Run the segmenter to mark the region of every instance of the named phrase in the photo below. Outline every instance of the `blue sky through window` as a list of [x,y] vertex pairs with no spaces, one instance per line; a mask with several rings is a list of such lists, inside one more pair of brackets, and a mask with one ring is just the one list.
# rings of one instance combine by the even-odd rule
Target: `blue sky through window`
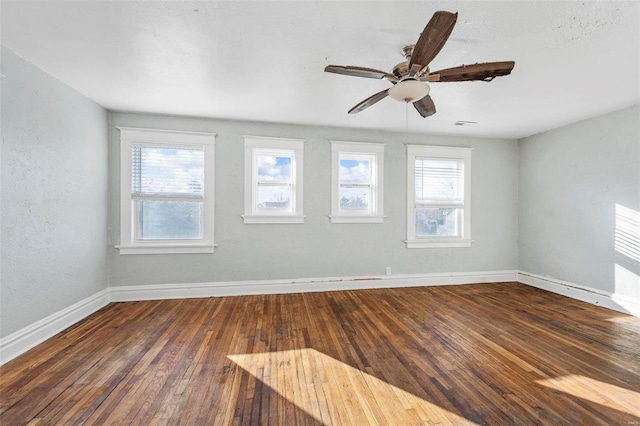
[[291,162],[292,160],[290,156],[275,156],[259,155],[257,158],[257,164],[258,168],[257,172],[259,181],[266,181],[291,182]]
[[370,162],[369,160],[363,160],[344,158],[340,158],[340,183],[345,184],[352,183],[365,184],[369,184],[371,179]]

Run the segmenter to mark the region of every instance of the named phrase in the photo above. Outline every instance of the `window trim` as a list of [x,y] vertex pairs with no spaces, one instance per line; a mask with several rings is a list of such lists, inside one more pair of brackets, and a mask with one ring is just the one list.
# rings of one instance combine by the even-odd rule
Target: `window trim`
[[[332,153],[331,166],[331,213],[330,217],[331,223],[383,223],[386,216],[383,215],[384,157],[384,143],[361,142],[331,141],[331,149]],[[372,170],[371,183],[372,196],[371,199],[372,206],[371,213],[356,212],[350,213],[340,209],[339,192],[340,194],[340,157],[342,154],[358,156],[372,156],[374,160],[371,165]]]
[[[422,145],[407,145],[407,238],[405,242],[407,248],[447,248],[470,247],[473,241],[471,237],[471,158],[472,148]],[[464,165],[464,192],[462,229],[461,237],[416,237],[415,232],[415,163],[416,157],[439,158],[462,160]]]
[[[116,127],[120,132],[120,244],[115,246],[119,250],[121,255],[136,254],[174,254],[197,253],[214,253],[214,204],[215,182],[214,176],[215,158],[215,133],[123,127]],[[136,220],[135,205],[132,195],[132,149],[133,145],[137,145],[195,148],[200,148],[204,149],[205,173],[204,179],[205,183],[202,212],[202,238],[198,240],[164,240],[142,241],[136,239],[134,221]]]
[[[242,217],[245,224],[304,224],[303,205],[303,164],[304,144],[305,140],[301,139],[244,135],[245,154],[244,191],[245,208]],[[291,211],[259,211],[255,208],[256,204],[257,190],[258,185],[257,180],[256,157],[261,153],[283,153],[291,156],[291,182],[292,190]]]

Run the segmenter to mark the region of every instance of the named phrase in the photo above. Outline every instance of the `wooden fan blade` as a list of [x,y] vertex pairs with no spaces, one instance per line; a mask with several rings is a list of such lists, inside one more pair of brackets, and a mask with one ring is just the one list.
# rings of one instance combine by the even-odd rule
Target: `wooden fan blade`
[[350,114],[354,114],[358,113],[371,106],[388,96],[388,90],[390,89],[386,89],[373,95],[354,106],[348,113]]
[[382,71],[374,69],[362,67],[353,66],[327,65],[324,71],[327,72],[358,77],[378,79],[386,78],[392,81],[398,81],[397,77],[392,74]]
[[440,70],[432,73],[440,76],[439,82],[470,81],[492,81],[495,77],[504,76],[510,74],[515,65],[515,61],[506,61],[502,62],[477,63],[470,65],[463,65],[456,67]]
[[415,63],[425,68],[431,62],[440,51],[448,39],[455,25],[457,18],[457,13],[453,13],[445,11],[437,11],[432,17],[421,34],[413,50],[409,65],[410,70]]
[[421,77],[420,76],[417,80],[425,82],[438,82],[440,81],[440,77],[439,74],[428,74],[428,75]]
[[436,109],[432,99],[429,95],[428,95],[413,103],[415,108],[422,117],[428,117],[436,113]]

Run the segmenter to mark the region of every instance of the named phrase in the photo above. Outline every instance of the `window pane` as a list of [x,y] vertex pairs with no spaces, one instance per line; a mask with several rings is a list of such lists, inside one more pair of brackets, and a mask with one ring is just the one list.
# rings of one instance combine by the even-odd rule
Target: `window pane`
[[291,182],[291,170],[292,156],[257,155],[257,178],[259,182]]
[[139,239],[144,240],[181,239],[201,239],[201,228],[202,202],[198,201],[172,201],[138,200],[139,214],[139,226],[138,235]]
[[265,185],[258,185],[257,192],[257,209],[262,210],[270,210],[291,211],[291,201],[292,189],[290,185],[283,186]]
[[438,159],[416,158],[415,163],[415,189],[416,193],[415,197],[417,201],[452,200],[457,200],[462,201],[464,197],[464,165],[462,160],[450,159]]
[[204,150],[193,149],[159,148],[154,147],[134,146],[132,150],[132,193],[137,194],[170,194],[203,195],[204,187]]
[[371,191],[369,187],[340,187],[340,208],[344,210],[360,210],[369,211],[370,207]]
[[416,226],[415,233],[417,237],[456,237],[460,236],[460,229],[458,229],[458,216],[462,214],[462,209],[446,208],[417,208],[415,211],[416,216],[415,225]]
[[342,157],[341,155],[340,162],[340,184],[371,184],[371,162],[368,156],[358,157],[354,156]]

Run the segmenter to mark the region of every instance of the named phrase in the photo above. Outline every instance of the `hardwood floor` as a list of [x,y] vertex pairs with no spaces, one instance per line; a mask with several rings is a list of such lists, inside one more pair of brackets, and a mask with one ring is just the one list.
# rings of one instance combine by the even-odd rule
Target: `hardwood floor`
[[0,425],[40,424],[351,424],[355,425],[462,424],[567,424],[640,425],[640,319],[514,283],[453,286],[118,303],[114,303],[0,368]]

